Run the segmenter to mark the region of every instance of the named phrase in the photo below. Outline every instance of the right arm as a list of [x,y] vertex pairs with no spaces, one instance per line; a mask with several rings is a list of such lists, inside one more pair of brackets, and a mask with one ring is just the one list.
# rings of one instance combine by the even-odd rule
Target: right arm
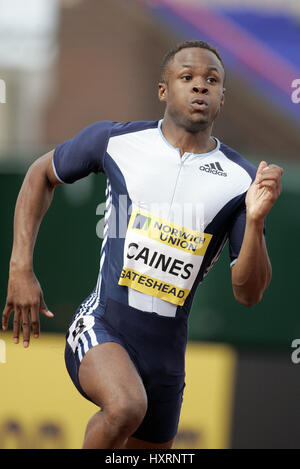
[[[22,322],[24,347],[28,347],[30,338],[30,325],[32,325],[34,337],[38,338],[40,329],[39,324],[39,312],[49,317],[54,317],[45,304],[41,288],[33,270],[33,251],[40,224],[51,203],[55,187],[63,181],[70,184],[77,180],[87,176],[92,172],[104,172],[104,159],[109,138],[114,123],[109,121],[103,121],[92,124],[81,131],[73,138],[59,145],[55,150],[48,153],[36,160],[30,167],[26,175],[16,203],[14,222],[14,235],[13,246],[10,263],[7,299],[3,313],[2,322],[3,331],[7,329],[10,315],[14,310],[13,333],[15,344],[19,341],[20,328]],[[54,157],[56,172],[54,172],[52,161]]]
[[49,317],[53,317],[44,302],[42,290],[33,270],[33,252],[40,224],[52,201],[55,186],[62,183],[56,178],[52,165],[54,150],[37,159],[31,166],[26,175],[16,202],[14,218],[14,233],[12,253],[10,261],[7,297],[2,317],[2,326],[3,330],[7,329],[10,315],[14,310],[13,331],[14,342],[18,344],[21,324],[23,328],[23,341],[24,347],[28,347],[30,338],[30,322],[32,326],[34,337],[38,337],[40,332],[39,319],[39,312]]

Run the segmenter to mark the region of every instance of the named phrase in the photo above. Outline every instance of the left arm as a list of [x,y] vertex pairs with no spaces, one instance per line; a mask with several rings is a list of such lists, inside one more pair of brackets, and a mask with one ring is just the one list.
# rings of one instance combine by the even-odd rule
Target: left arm
[[236,262],[232,268],[232,285],[235,298],[241,303],[246,306],[252,306],[256,304],[260,301],[265,290],[270,283],[272,270],[268,255],[263,233],[264,219],[271,209],[281,192],[281,177],[283,172],[282,168],[275,165],[268,166],[264,161],[259,164],[255,180],[248,190],[246,197],[246,226],[242,245]]

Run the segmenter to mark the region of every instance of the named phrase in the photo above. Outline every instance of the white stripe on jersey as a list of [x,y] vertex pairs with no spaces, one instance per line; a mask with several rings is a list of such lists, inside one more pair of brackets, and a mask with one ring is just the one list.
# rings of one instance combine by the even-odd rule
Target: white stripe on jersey
[[102,278],[102,268],[104,263],[105,257],[105,253],[104,248],[106,244],[108,237],[107,233],[108,227],[108,220],[111,212],[112,206],[111,185],[107,179],[106,196],[107,196],[106,201],[106,205],[104,221],[104,226],[105,236],[103,240],[100,255],[100,261],[99,272],[96,286],[94,291],[91,295],[89,299],[82,304],[80,309],[78,313],[75,317],[76,322],[80,317],[82,317],[86,314],[91,314],[95,310],[98,305],[100,301],[100,297]]
[[81,347],[82,347],[81,338],[79,338],[78,341],[77,351],[79,360],[81,362],[83,357]]

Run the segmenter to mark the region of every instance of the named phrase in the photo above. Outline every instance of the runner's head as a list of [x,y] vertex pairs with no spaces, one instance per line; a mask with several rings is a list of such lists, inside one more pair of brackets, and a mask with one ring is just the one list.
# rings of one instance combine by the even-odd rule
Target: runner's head
[[167,53],[163,60],[161,70],[161,76],[159,86],[159,100],[166,103],[166,109],[165,113],[173,120],[175,124],[186,129],[188,132],[198,132],[212,126],[214,121],[220,112],[221,107],[224,103],[224,89],[225,72],[224,65],[218,51],[209,44],[202,41],[186,41],[181,43]]

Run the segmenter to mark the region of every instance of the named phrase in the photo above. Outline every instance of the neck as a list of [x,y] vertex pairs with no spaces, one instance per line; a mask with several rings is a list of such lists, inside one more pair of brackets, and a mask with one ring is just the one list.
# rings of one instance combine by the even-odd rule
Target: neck
[[180,150],[181,157],[185,153],[195,153],[197,154],[206,153],[213,150],[216,146],[216,142],[211,136],[212,130],[212,126],[204,129],[197,132],[190,132],[183,128],[175,124],[173,120],[167,115],[165,115],[162,124],[161,129],[165,138],[171,145]]

